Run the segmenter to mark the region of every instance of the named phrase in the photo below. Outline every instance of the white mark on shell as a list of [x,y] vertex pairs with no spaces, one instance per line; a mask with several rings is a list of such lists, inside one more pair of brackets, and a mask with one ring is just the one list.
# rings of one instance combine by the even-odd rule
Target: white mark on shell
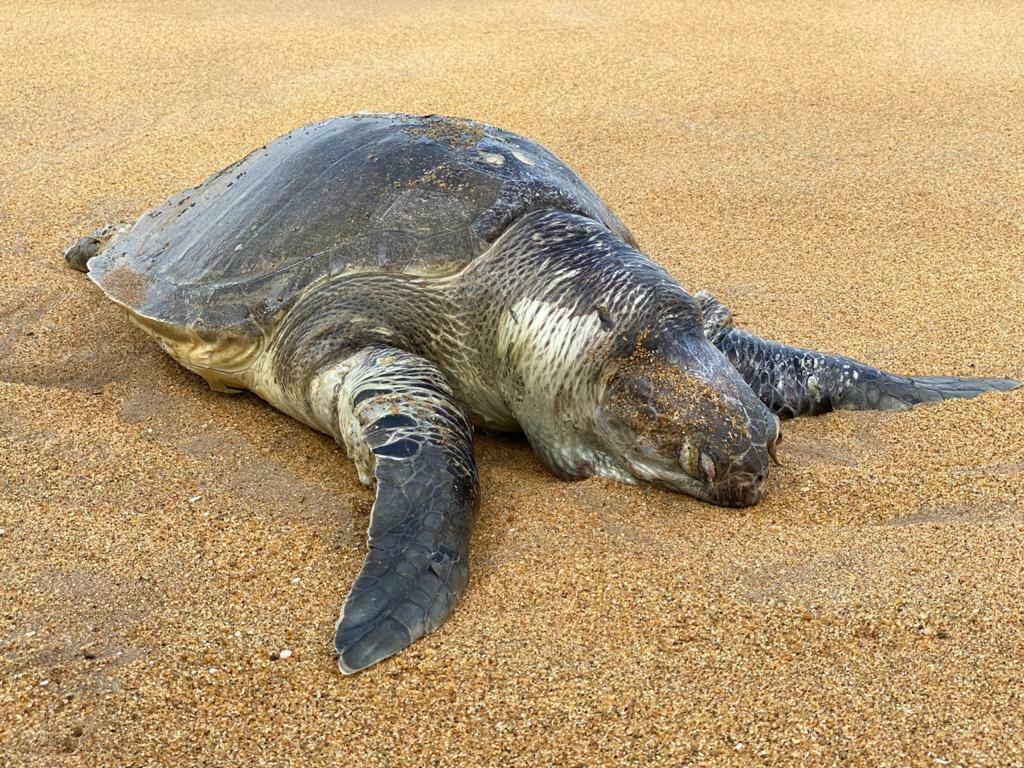
[[516,159],[525,164],[530,166],[534,166],[536,164],[535,160],[525,153],[517,149],[510,149],[511,153]]

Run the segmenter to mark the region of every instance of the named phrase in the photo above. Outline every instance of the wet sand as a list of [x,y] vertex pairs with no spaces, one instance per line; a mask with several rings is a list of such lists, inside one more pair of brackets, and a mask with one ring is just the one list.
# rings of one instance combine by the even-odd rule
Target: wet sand
[[760,765],[1018,765],[1024,762],[1024,391],[894,415],[841,414],[790,423],[766,501],[742,512],[597,479],[569,484],[551,478],[518,439],[480,438],[477,449],[485,498],[472,541],[472,581],[463,603],[443,629],[392,660],[351,679],[338,675],[328,641],[342,599],[360,563],[371,495],[336,445],[249,396],[219,396],[168,358],[58,255],[70,238],[112,220],[129,219],[290,128],[329,115],[372,109],[466,115],[529,135],[562,156],[605,197],[649,253],[691,289],[708,288],[733,307],[741,324],[771,338],[851,355],[900,372],[1024,377],[1024,19],[1015,3],[774,4],[478,3],[443,6],[413,0],[391,4],[223,3],[134,4],[6,2],[0,18],[0,540],[0,764],[13,766]]

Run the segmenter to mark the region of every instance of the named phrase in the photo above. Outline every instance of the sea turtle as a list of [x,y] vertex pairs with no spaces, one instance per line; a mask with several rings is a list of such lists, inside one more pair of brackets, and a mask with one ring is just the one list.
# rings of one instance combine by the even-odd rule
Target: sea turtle
[[641,252],[629,231],[578,176],[553,154],[526,138],[477,122],[433,115],[361,114],[327,119],[290,132],[141,216],[134,224],[103,227],[70,246],[64,254],[173,357],[220,391],[250,390],[281,410],[344,444],[363,483],[376,485],[365,561],[342,609],[333,640],[342,672],[352,673],[379,662],[437,627],[448,615],[468,582],[468,534],[479,497],[471,428],[522,432],[549,470],[564,479],[599,475],[631,483],[650,483],[721,505],[746,506],[759,501],[780,434],[779,419],[843,408],[893,410],[1020,385],[1011,379],[911,378],[892,375],[850,359],[791,348],[735,328],[728,310],[707,293],[688,294],[665,270]]

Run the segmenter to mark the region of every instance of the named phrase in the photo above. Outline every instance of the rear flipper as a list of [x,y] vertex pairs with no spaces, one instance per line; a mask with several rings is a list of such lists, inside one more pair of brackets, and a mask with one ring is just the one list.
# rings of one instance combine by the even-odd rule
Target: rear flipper
[[711,342],[724,353],[761,400],[780,418],[821,414],[837,409],[896,411],[907,410],[917,404],[939,402],[953,398],[969,398],[991,391],[1008,391],[1023,385],[1020,381],[999,378],[907,377],[891,374],[842,356],[833,356],[768,341],[733,327],[731,312],[710,295],[702,291],[696,294],[704,314],[706,335]]
[[100,253],[115,237],[129,229],[130,225],[121,223],[104,226],[97,229],[73,243],[65,249],[64,254],[65,259],[69,266],[83,272],[88,272],[88,261]]
[[471,427],[442,374],[432,363],[415,355],[387,347],[372,347],[359,351],[317,381],[314,407],[322,411],[334,407],[339,436],[356,464],[363,482],[376,481],[376,497],[371,514],[366,558],[346,600],[336,627],[334,643],[341,672],[350,674],[377,663],[437,628],[452,611],[468,580],[468,541],[472,518],[478,503],[478,486]]

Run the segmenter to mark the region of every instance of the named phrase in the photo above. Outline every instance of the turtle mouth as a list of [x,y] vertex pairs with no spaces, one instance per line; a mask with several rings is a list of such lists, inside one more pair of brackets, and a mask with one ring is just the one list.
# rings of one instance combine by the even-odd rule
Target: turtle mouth
[[658,464],[653,464],[643,461],[622,457],[633,483],[648,485],[676,493],[680,493],[703,499],[708,495],[712,487],[708,484],[699,481],[683,471]]
[[691,496],[701,501],[723,507],[740,508],[753,506],[760,502],[764,495],[767,472],[755,475],[750,473],[733,473],[721,482],[703,482],[682,471],[661,466],[657,466],[624,457],[624,462],[635,483],[648,485],[673,492]]
[[765,476],[748,476],[732,477],[729,482],[712,487],[711,494],[706,500],[720,506],[739,508],[753,506],[760,502],[765,492]]

